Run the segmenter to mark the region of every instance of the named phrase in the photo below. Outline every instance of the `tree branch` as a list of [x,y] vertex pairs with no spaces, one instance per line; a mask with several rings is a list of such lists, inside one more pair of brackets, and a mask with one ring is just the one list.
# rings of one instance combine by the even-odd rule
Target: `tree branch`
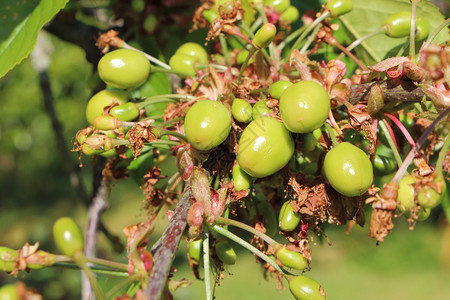
[[148,300],[156,300],[160,299],[165,286],[171,268],[175,253],[186,225],[187,214],[190,207],[190,202],[191,194],[190,185],[187,185],[164,233],[157,243],[153,246],[151,250],[154,260],[154,265],[149,275],[147,287],[145,293]]
[[385,103],[392,102],[420,102],[425,95],[421,88],[417,86],[412,82],[399,79],[400,80],[386,80],[382,81],[363,84],[356,84],[351,86],[351,93],[349,102],[352,104],[355,104],[362,101],[368,101],[370,89],[373,85],[379,85],[382,91]]

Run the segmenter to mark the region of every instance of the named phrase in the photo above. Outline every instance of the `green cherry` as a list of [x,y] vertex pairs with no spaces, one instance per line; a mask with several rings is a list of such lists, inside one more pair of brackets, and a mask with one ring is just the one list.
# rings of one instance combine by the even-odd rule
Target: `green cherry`
[[235,189],[235,191],[248,190],[250,187],[252,183],[252,177],[242,170],[238,164],[233,165],[232,173],[232,177]]
[[342,142],[327,153],[324,160],[324,173],[327,179],[333,188],[340,193],[349,197],[362,195],[368,190],[372,183],[373,179],[373,172],[372,165],[369,158],[364,151],[350,143],[346,142]]
[[98,65],[98,70],[100,78],[108,85],[116,88],[125,89],[132,89],[137,87],[144,83],[147,80],[150,73],[150,63],[146,57],[141,53],[137,51],[128,49],[119,49],[108,53],[101,58]]
[[326,4],[325,6],[330,12],[333,17],[337,17],[348,13],[353,10],[353,1],[351,0],[329,0]]
[[54,224],[53,228],[53,232],[54,240],[59,250],[65,255],[72,257],[78,253],[83,251],[84,245],[84,239],[82,233],[80,229],[73,219],[66,217],[62,217],[57,220]]
[[275,26],[271,23],[266,23],[256,32],[252,42],[254,46],[258,49],[262,49],[267,47],[273,40],[275,36],[277,31]]
[[131,94],[129,92],[122,90],[111,89],[107,89],[99,92],[93,96],[92,96],[87,105],[86,110],[86,118],[89,123],[93,124],[94,120],[96,117],[104,114],[104,108],[117,102],[120,104],[127,102],[128,99],[131,98]]
[[298,300],[325,300],[326,296],[325,292],[320,284],[313,280],[307,277],[303,276],[296,276],[289,279],[289,288],[294,297]]
[[282,94],[279,103],[280,114],[284,124],[289,131],[296,133],[303,133],[310,132],[322,126],[328,117],[330,106],[330,99],[325,89],[318,83],[314,81],[304,80],[289,86]]
[[301,214],[297,212],[294,212],[294,209],[290,203],[292,201],[286,201],[283,205],[280,211],[279,216],[279,227],[284,231],[293,231],[297,226],[300,222],[301,218]]
[[215,245],[216,254],[223,263],[228,265],[232,265],[236,263],[237,256],[233,248],[229,243],[227,240],[219,240]]
[[285,166],[289,161],[294,151],[294,142],[288,131],[283,124],[278,121],[274,118],[267,116],[262,116],[249,124],[242,133],[239,143],[237,157],[237,161],[242,169],[251,176],[258,178],[265,177],[273,174]]
[[236,121],[246,123],[251,121],[252,117],[252,108],[251,104],[244,100],[239,98],[235,98],[233,101],[231,109],[232,113],[233,116]]
[[187,42],[189,43],[185,43],[178,48],[175,53],[176,54],[184,54],[195,58],[199,63],[203,64],[207,63],[208,59],[208,54],[206,51],[200,44],[192,42]]
[[191,145],[198,150],[205,151],[209,150],[221,144],[227,138],[231,128],[231,116],[229,111],[220,101],[206,100],[201,100],[194,104],[189,110],[185,118],[184,128],[186,137]]
[[276,251],[275,255],[280,262],[286,267],[288,267],[297,270],[303,270],[308,267],[309,263],[307,258],[304,257],[301,253],[287,249],[286,247],[281,247]]
[[269,93],[272,98],[277,99],[279,100],[284,91],[293,84],[292,82],[283,80],[282,80],[272,83],[269,89]]

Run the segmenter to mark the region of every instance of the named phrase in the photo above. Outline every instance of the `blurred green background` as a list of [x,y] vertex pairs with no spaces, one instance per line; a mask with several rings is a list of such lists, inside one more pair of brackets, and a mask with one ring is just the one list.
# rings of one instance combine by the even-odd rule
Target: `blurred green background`
[[[39,241],[41,249],[57,252],[52,240],[51,232],[52,224],[57,218],[67,215],[74,217],[82,227],[86,222],[86,208],[73,186],[75,178],[71,173],[71,168],[79,164],[77,154],[72,151],[69,162],[59,151],[49,116],[45,111],[43,98],[36,71],[31,63],[45,59],[45,54],[29,57],[0,80],[0,175],[0,245],[18,249],[26,242],[32,244]],[[384,242],[377,246],[374,240],[368,237],[368,224],[364,228],[354,227],[350,235],[346,235],[344,227],[325,226],[325,232],[332,245],[317,237],[311,246],[313,258],[311,269],[306,275],[320,282],[324,287],[329,299],[393,299],[397,300],[450,299],[450,228],[440,212],[436,212],[430,219],[417,225],[414,231],[408,230],[406,220],[402,218],[395,221],[396,227]],[[41,37],[43,48],[51,57],[48,72],[57,115],[62,123],[66,146],[71,149],[77,130],[87,125],[84,115],[85,106],[98,81],[82,49],[45,33]],[[255,258],[235,245],[238,256],[238,263],[227,268],[223,280],[215,288],[216,299],[293,299],[288,289],[279,290],[273,279],[266,280],[260,266],[255,263]],[[80,271],[57,268],[49,268],[20,274],[16,279],[0,271],[0,286],[20,279],[43,295],[45,299],[80,299]],[[110,207],[101,217],[108,229],[125,243],[126,239],[122,231],[124,227],[144,220],[142,193],[133,180],[125,180],[114,185],[109,199]],[[178,289],[174,295],[174,299],[205,299],[203,282],[196,280],[188,266],[185,254],[187,242],[183,241],[174,262],[177,271],[174,275],[175,280],[186,278],[193,281],[192,287]],[[125,253],[112,254],[112,247],[103,234],[99,234],[99,257],[125,261]],[[81,170],[88,193],[91,188],[93,162],[85,156]],[[167,220],[161,217],[151,241],[155,241],[161,235]],[[99,278],[103,287],[108,288],[117,284],[117,279],[105,276]],[[170,31],[166,35],[169,53],[180,41],[170,38]],[[186,35],[185,39],[193,39],[192,35]]]

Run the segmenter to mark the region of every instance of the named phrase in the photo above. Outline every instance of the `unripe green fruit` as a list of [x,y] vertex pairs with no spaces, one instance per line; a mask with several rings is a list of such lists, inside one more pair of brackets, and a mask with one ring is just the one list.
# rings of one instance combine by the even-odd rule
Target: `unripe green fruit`
[[194,76],[196,75],[196,71],[195,64],[198,63],[198,59],[196,57],[181,53],[176,53],[170,58],[169,63],[170,66],[173,71],[183,73],[189,76]]
[[293,84],[292,82],[283,80],[282,80],[272,83],[269,89],[270,96],[275,99],[280,99],[284,91]]
[[333,188],[340,193],[349,197],[362,195],[368,190],[372,183],[373,179],[373,172],[372,165],[369,158],[364,151],[353,145],[347,142],[342,142],[327,153],[324,160],[324,173]]
[[123,89],[132,89],[137,87],[144,83],[147,80],[150,73],[150,63],[146,57],[141,53],[137,51],[128,49],[119,49],[108,53],[101,58],[98,64],[98,70],[100,78],[107,84],[113,87]]
[[337,17],[348,13],[353,10],[353,1],[351,0],[329,0],[326,4],[325,6],[330,12],[333,17]]
[[232,177],[235,189],[235,191],[248,190],[250,187],[252,183],[252,177],[242,170],[238,164],[233,165],[232,173]]
[[264,0],[264,5],[273,7],[274,9],[277,13],[281,13],[285,11],[290,5],[290,0]]
[[279,227],[284,231],[292,231],[297,227],[300,222],[301,218],[301,214],[297,212],[294,212],[294,208],[291,206],[290,201],[286,201],[283,205],[280,211],[279,216]]
[[17,286],[14,284],[8,284],[1,287],[0,288],[0,300],[19,300],[23,299],[19,296],[19,294],[17,290]]
[[422,207],[427,208],[431,208],[435,207],[441,203],[447,191],[445,179],[441,176],[437,176],[434,181],[435,183],[440,185],[441,186],[441,190],[439,193],[434,187],[430,186],[425,186],[420,189],[417,194],[417,198],[418,204]]
[[200,263],[203,253],[203,249],[202,247],[203,241],[202,239],[198,239],[190,242],[189,245],[188,254],[190,259],[194,262],[198,264]]
[[114,117],[122,121],[131,121],[139,117],[139,109],[136,104],[131,102],[128,102],[121,105],[115,106],[110,109],[109,113]]
[[259,101],[255,103],[252,109],[252,119],[255,120],[262,116],[267,116],[269,115],[271,110],[270,109],[267,105],[265,100],[259,100]]
[[80,229],[73,219],[66,217],[62,217],[57,220],[54,224],[53,228],[53,232],[54,240],[59,250],[65,255],[72,257],[76,254],[83,251],[84,245],[84,239],[82,233]]
[[406,217],[408,217],[410,208],[414,203],[415,192],[414,191],[415,181],[413,176],[409,175],[407,175],[402,178],[399,183],[398,195],[397,199],[398,203],[397,207],[397,211],[401,213],[404,212]]
[[84,154],[89,156],[103,153],[104,152],[113,149],[113,144],[111,138],[107,137],[106,135],[98,134],[94,134],[86,138],[81,147],[81,150]]
[[297,276],[289,279],[289,288],[294,297],[298,300],[322,300],[326,299],[326,295],[321,285],[315,281],[307,277],[303,276]]
[[258,49],[262,49],[267,47],[273,40],[275,36],[277,31],[275,26],[271,23],[266,23],[256,32],[252,42],[254,46]]
[[287,22],[292,23],[298,20],[300,15],[300,14],[297,8],[296,7],[291,5],[281,14],[280,19],[281,20]]
[[308,132],[301,135],[302,147],[302,151],[309,152],[313,151],[319,146],[318,141],[313,134]]
[[0,246],[0,270],[1,270],[5,272],[10,272],[14,269],[15,262],[19,255],[18,256],[18,251],[5,247]]
[[224,264],[231,265],[235,264],[237,257],[237,256],[233,248],[229,243],[227,240],[221,240],[216,243],[215,246],[216,253],[219,258]]
[[105,107],[117,102],[120,104],[127,102],[128,99],[131,98],[131,94],[127,91],[112,89],[107,89],[99,92],[92,97],[89,101],[86,108],[86,115],[87,121],[91,124],[93,124],[94,120],[97,116],[103,115]]
[[246,128],[242,134],[239,143],[237,157],[237,161],[242,169],[251,176],[259,178],[271,175],[283,168],[289,161],[294,151],[294,142],[284,125],[273,118],[268,116],[263,116],[251,122]]
[[199,63],[203,64],[207,63],[208,59],[208,54],[206,51],[200,44],[192,42],[187,42],[189,43],[185,43],[178,48],[175,53],[176,54],[184,54],[195,58]]
[[384,20],[383,24],[387,29],[386,35],[390,37],[396,38],[400,38],[408,36],[410,32],[411,15],[411,11],[401,11],[391,15]]
[[301,253],[287,249],[286,247],[281,247],[276,251],[275,255],[280,262],[286,267],[287,267],[298,270],[303,270],[308,267],[309,263],[307,258],[304,257]]
[[97,116],[94,120],[93,124],[96,129],[101,130],[111,130],[119,128],[121,121],[118,119],[112,116],[106,115],[100,115],[102,116]]
[[279,103],[280,115],[287,129],[295,133],[303,133],[310,132],[322,126],[328,117],[330,106],[330,99],[325,89],[318,83],[313,81],[305,80],[294,84],[287,88],[281,95]]
[[28,256],[26,260],[27,262],[27,268],[32,269],[41,269],[48,266],[52,266],[56,261],[56,257],[54,254],[41,250],[36,251],[32,256]]
[[244,100],[239,98],[235,98],[233,101],[232,106],[232,115],[236,121],[245,123],[250,122],[252,118],[252,108],[251,104]]
[[430,25],[427,19],[423,18],[418,18],[417,17],[415,26],[416,28],[415,39],[416,41],[420,41],[424,40],[428,37],[430,29]]
[[231,128],[231,118],[229,110],[219,101],[207,100],[203,100],[194,104],[189,110],[185,118],[184,128],[186,137],[191,145],[198,150],[205,151],[209,150],[221,144],[227,138]]

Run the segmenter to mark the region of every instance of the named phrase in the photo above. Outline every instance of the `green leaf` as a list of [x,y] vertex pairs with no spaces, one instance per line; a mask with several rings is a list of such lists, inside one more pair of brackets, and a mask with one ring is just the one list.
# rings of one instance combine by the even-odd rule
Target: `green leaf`
[[0,0],[0,78],[4,76],[7,72],[29,55],[35,45],[37,39],[38,33],[45,24],[57,13],[64,7],[68,0]]
[[[391,14],[401,11],[410,11],[411,7],[410,0],[353,0],[354,4],[353,11],[339,18],[351,37],[355,39],[374,31],[381,26],[384,20]],[[355,49],[358,55],[366,64],[371,65],[377,63],[386,58],[396,56],[404,45],[409,42],[407,38],[390,38],[383,34],[379,34],[369,39]],[[430,33],[442,23],[445,19],[436,6],[431,4],[429,0],[424,0],[419,3],[417,11],[417,16],[427,19],[430,24]],[[447,30],[443,29],[434,41],[439,44],[449,40],[450,36]],[[403,55],[409,52],[407,47]],[[416,49],[420,49],[420,44],[417,44]]]

